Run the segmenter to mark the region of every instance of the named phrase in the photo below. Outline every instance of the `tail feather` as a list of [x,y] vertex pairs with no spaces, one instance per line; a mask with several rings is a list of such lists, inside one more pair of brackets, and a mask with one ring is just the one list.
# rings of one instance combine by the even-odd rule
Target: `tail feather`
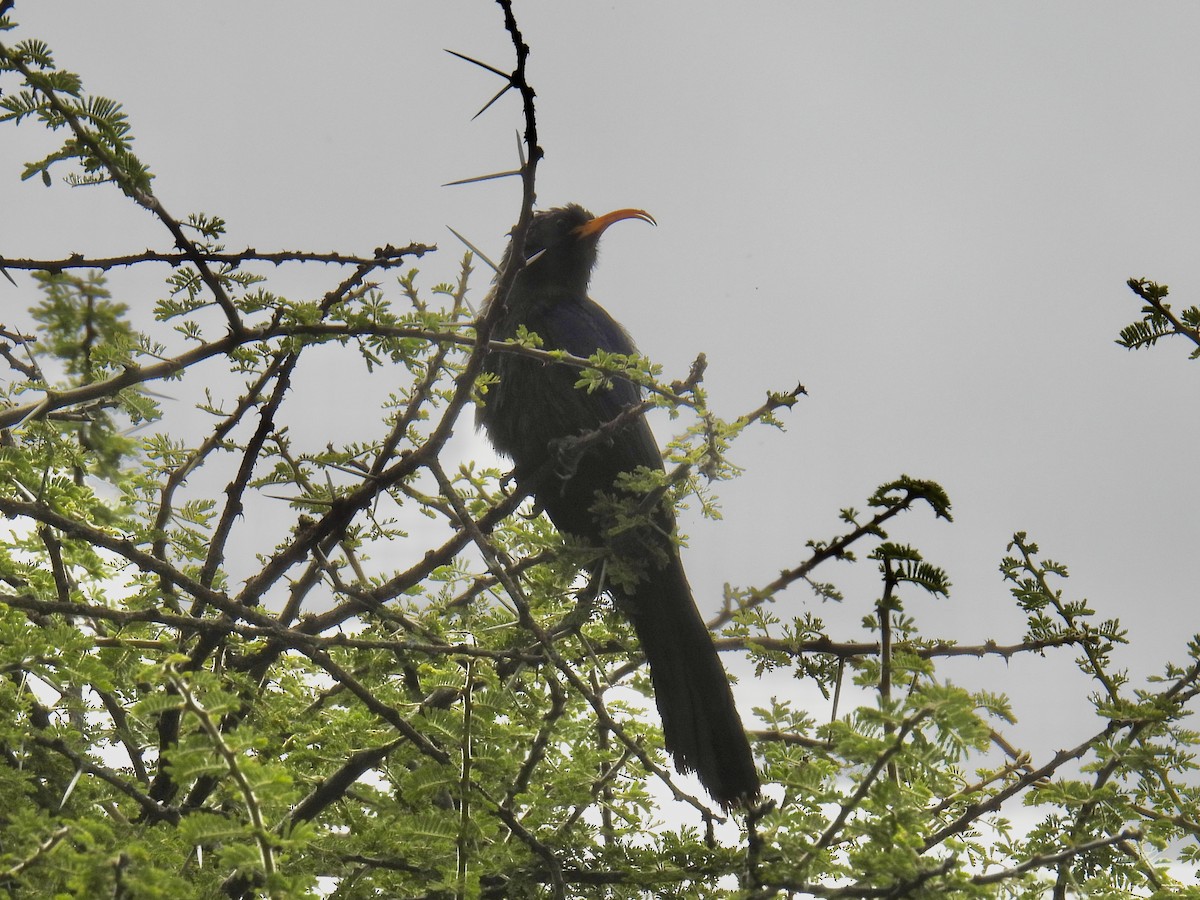
[[646,657],[662,722],[666,746],[680,772],[695,772],[705,788],[725,810],[758,798],[760,786],[753,758],[726,675],[709,632],[697,608],[679,558],[675,554],[671,563],[651,574],[621,603],[634,627]]

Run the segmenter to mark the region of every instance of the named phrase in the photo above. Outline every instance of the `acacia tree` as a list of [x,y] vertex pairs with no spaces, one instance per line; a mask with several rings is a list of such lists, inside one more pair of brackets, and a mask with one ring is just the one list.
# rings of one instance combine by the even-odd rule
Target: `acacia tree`
[[[1148,686],[1132,687],[1109,661],[1123,631],[1065,593],[1066,570],[1017,533],[1001,570],[1028,622],[1026,633],[972,648],[927,635],[902,605],[911,592],[948,593],[944,571],[891,534],[914,509],[950,520],[950,501],[938,484],[901,476],[869,495],[866,512],[844,509],[842,533],[809,543],[807,557],[769,582],[730,590],[713,626],[721,650],[816,683],[841,706],[817,712],[778,695],[749,722],[765,786],[763,804],[727,818],[668,770],[659,732],[636,699],[650,688],[628,627],[579,588],[580,549],[522,510],[525,498],[503,471],[450,461],[446,440],[477,398],[484,351],[518,353],[579,369],[580,390],[616,378],[632,379],[680,425],[659,487],[676,501],[707,502],[712,482],[731,476],[724,452],[745,429],[775,425],[804,389],[768,393],[761,407],[723,418],[706,403],[703,359],[673,382],[644,358],[573,358],[540,350],[535,336],[499,344],[464,302],[475,259],[446,268],[446,282],[427,288],[411,264],[433,248],[421,244],[333,254],[227,250],[221,217],[196,211],[177,219],[158,201],[119,104],[85,93],[82,82],[6,15],[0,52],[1,120],[62,135],[61,148],[28,164],[21,176],[118,191],[158,219],[167,249],[111,258],[0,259],[7,277],[33,278],[42,297],[28,312],[9,310],[0,333],[7,370],[0,413],[0,510],[8,522],[0,553],[0,884],[14,896],[660,897],[1182,896],[1169,865],[1193,860],[1200,832],[1190,754],[1198,739],[1181,725],[1200,687],[1200,644]],[[1095,686],[1095,734],[1044,759],[1022,751],[1017,714],[1000,693],[956,688],[937,675],[945,656],[1070,652]],[[317,350],[396,388],[379,412],[337,443],[302,446],[287,431],[307,399],[292,388],[297,365]],[[509,2],[499,2],[516,63],[494,69],[523,99],[526,152],[514,245],[524,242],[541,152],[525,45]],[[1120,336],[1131,349],[1177,334],[1200,345],[1200,311],[1172,312],[1159,285],[1133,280],[1144,314]],[[864,635],[832,635],[814,614],[783,620],[770,604],[779,591],[803,586],[863,609]],[[154,389],[163,381],[208,385],[216,372],[236,374],[239,390],[212,390],[198,408],[209,424],[199,439],[174,432]],[[314,300],[271,293],[268,273],[279,262],[335,264],[342,273]],[[125,305],[109,294],[106,272],[155,264],[169,267],[162,295]],[[878,567],[878,594],[843,597],[819,572],[831,559]],[[517,251],[493,279],[498,310],[522,262]],[[248,560],[245,537],[274,527],[265,554]],[[1038,824],[1017,830],[1007,818],[1023,804],[1039,810]],[[413,510],[441,527],[406,528]],[[676,805],[664,825],[663,796]],[[270,503],[290,514],[260,515]]]

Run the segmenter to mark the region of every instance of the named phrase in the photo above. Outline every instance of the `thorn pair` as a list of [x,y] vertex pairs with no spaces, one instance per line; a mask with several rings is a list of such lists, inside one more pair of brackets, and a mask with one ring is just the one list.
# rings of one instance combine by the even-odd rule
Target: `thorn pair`
[[[505,94],[509,90],[515,86],[514,77],[488,64],[452,50],[446,49],[446,52],[458,58],[480,67],[504,79],[507,84],[496,94],[472,117],[472,121],[477,118]],[[518,176],[522,175],[526,165],[526,161],[519,132],[517,136],[518,154],[520,165],[517,169],[466,178],[447,183],[442,186],[455,186],[506,177]]]

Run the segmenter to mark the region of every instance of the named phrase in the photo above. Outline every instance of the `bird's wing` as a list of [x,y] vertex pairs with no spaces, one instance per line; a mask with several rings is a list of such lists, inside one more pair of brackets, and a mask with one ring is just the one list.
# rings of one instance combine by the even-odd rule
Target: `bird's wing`
[[[575,356],[588,357],[599,350],[626,355],[637,353],[636,347],[624,329],[597,304],[589,299],[584,302],[558,303],[547,308],[533,329],[544,339],[546,349],[561,349]],[[573,387],[578,378],[578,370],[562,367],[561,377],[570,380],[576,396],[577,432],[592,430],[614,419],[626,409],[641,402],[643,395],[640,387],[626,379],[612,378],[611,387],[601,387],[591,392]],[[641,466],[661,468],[662,458],[645,418],[640,417],[622,430],[623,439],[615,441],[605,452],[617,456],[613,460],[615,471],[628,471]]]

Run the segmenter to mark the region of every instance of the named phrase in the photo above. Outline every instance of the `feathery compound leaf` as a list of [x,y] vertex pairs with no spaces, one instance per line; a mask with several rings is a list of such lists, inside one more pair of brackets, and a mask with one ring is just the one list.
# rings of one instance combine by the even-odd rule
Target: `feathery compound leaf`
[[1152,346],[1162,337],[1174,334],[1170,321],[1165,317],[1147,306],[1145,319],[1130,324],[1120,331],[1117,343],[1129,349],[1140,349]]
[[53,68],[54,63],[49,46],[44,41],[37,39],[28,39],[17,44],[13,49],[13,56],[17,59],[34,65],[40,68],[46,69]]

